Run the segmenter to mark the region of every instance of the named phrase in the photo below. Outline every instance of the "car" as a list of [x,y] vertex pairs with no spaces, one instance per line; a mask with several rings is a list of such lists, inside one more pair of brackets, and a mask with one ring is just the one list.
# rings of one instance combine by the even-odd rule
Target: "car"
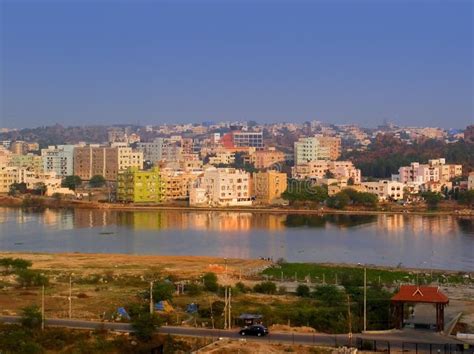
[[261,325],[252,325],[248,327],[246,327],[244,328],[239,331],[239,334],[242,336],[250,335],[257,336],[263,336],[268,335],[268,330],[265,326]]

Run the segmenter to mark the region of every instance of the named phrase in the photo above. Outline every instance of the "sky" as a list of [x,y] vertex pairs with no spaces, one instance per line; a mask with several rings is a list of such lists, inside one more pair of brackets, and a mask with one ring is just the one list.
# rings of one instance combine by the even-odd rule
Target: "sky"
[[110,124],[150,124],[216,121],[252,120],[260,122],[300,122],[315,120],[338,124],[354,123],[369,127],[381,124],[384,119],[402,125],[462,128],[474,122],[473,35],[474,0],[441,1],[376,0],[292,1],[249,0],[191,1],[74,0],[0,0],[0,127],[33,127],[58,123],[65,125]]

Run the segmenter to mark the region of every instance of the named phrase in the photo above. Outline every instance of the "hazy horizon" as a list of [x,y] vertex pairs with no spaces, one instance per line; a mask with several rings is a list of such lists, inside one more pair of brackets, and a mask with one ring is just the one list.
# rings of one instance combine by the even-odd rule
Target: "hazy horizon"
[[364,127],[374,127],[386,120],[402,126],[434,126],[444,128],[463,128],[474,121],[473,48],[473,17],[474,3],[469,1],[341,2],[230,2],[195,1],[171,3],[165,2],[104,2],[6,1],[0,3],[1,75],[0,127],[29,128],[59,124],[66,126],[126,124],[156,125],[188,122],[254,120],[261,123],[319,121],[335,124],[357,124]]

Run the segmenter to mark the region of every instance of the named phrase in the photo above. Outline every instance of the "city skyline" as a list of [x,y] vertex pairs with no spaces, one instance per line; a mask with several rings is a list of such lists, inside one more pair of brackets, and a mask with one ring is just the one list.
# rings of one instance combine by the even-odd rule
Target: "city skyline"
[[244,3],[230,2],[223,4],[208,2],[181,3],[151,2],[128,3],[118,2],[95,3],[21,2],[4,1],[1,5],[1,77],[0,125],[9,128],[33,127],[58,123],[67,126],[101,124],[152,124],[218,121],[254,120],[260,123],[319,120],[336,124],[351,123],[373,127],[387,120],[403,126],[437,126],[445,128],[462,128],[473,122],[472,14],[473,4],[467,1],[430,3],[412,2],[378,4],[362,1],[355,3]]

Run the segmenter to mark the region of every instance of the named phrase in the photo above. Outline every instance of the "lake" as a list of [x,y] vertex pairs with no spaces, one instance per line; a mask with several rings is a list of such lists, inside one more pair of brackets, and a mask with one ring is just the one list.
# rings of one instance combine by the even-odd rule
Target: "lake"
[[117,211],[89,209],[47,209],[42,212],[33,212],[15,208],[0,208],[0,249],[4,251],[28,251],[58,253],[63,252],[144,254],[169,255],[197,255],[236,258],[251,258],[270,257],[275,260],[282,258],[292,262],[360,263],[365,264],[474,271],[474,219],[463,219],[452,216],[394,215],[324,215],[291,215],[241,212],[177,211]]

